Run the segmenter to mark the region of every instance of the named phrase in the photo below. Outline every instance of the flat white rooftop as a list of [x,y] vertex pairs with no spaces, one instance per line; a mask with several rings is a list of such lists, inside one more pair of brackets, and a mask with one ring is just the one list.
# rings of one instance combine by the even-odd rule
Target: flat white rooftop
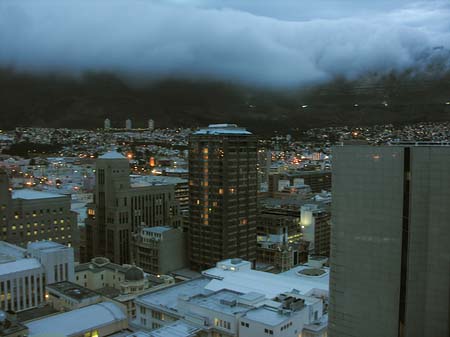
[[29,189],[23,189],[19,190],[13,190],[12,193],[12,198],[15,199],[19,199],[32,200],[41,199],[56,198],[67,197],[64,195],[47,192],[37,191]]
[[207,290],[206,291],[205,286],[211,281],[206,278],[199,278],[195,279],[170,286],[154,292],[139,297],[135,300],[145,305],[149,305],[161,307],[165,308],[169,310],[176,311],[178,303],[179,296],[187,296],[191,297],[200,294],[207,294],[212,292]]
[[290,273],[274,274],[248,269],[234,271],[221,269],[216,267],[202,272],[203,275],[215,278],[205,288],[212,291],[217,291],[223,289],[227,289],[243,293],[255,292],[265,294],[267,298],[271,299],[284,292],[289,292],[294,289],[298,290],[300,294],[305,295],[313,294],[316,289],[324,293],[328,294],[329,288],[329,277],[328,272],[325,277],[316,278],[299,276],[295,271]]
[[248,311],[245,316],[246,319],[265,324],[273,326],[279,325],[285,322],[290,319],[289,315],[279,313],[277,309],[264,306]]
[[172,324],[150,332],[149,335],[151,337],[192,337],[197,336],[197,332],[201,330],[200,329],[182,321],[178,321]]
[[98,304],[92,305],[82,308],[32,321],[24,324],[29,328],[29,336],[32,336],[48,334],[62,334],[66,336],[81,335],[85,332],[90,331],[102,326],[125,320],[128,318],[116,304],[109,302],[104,302]]
[[50,250],[52,251],[57,250],[64,250],[70,248],[66,246],[52,241],[37,241],[39,242],[34,242],[30,243],[27,245],[27,249],[32,250],[39,250],[43,251]]
[[27,271],[30,270],[42,268],[40,263],[37,259],[31,258],[24,258],[15,261],[3,263],[0,263],[0,279],[3,276],[9,275],[14,273]]

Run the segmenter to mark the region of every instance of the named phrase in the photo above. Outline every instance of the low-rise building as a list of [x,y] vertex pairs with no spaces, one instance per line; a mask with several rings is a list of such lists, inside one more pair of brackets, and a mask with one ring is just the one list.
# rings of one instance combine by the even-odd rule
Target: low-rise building
[[102,295],[72,282],[64,281],[61,282],[50,284],[46,286],[46,293],[47,301],[56,311],[69,311],[102,302],[103,298]]
[[[329,270],[325,268],[314,268],[321,271],[315,274],[298,272],[304,270],[310,270],[311,266],[303,266],[294,272],[279,274],[266,273],[251,269],[251,263],[240,259],[232,259],[217,263],[216,267],[203,272],[202,277],[188,281],[136,298],[137,316],[132,325],[143,330],[149,330],[157,336],[166,336],[157,332],[164,332],[167,327],[172,326],[177,322],[189,324],[201,330],[195,332],[194,336],[206,336],[210,337],[223,336],[257,337],[266,336],[295,337],[312,332],[309,336],[326,336],[327,319],[326,306],[328,294],[328,282]],[[314,332],[308,327],[321,324],[321,328]],[[180,336],[191,336],[185,333]]]
[[108,298],[113,299],[121,303],[127,307],[128,316],[132,319],[136,316],[134,301],[136,296],[168,286],[175,282],[172,277],[165,275],[154,276],[144,273],[143,270],[133,265],[120,265],[110,262],[109,259],[102,257],[96,257],[88,263],[80,264],[75,267],[75,283],[82,286],[99,293]]

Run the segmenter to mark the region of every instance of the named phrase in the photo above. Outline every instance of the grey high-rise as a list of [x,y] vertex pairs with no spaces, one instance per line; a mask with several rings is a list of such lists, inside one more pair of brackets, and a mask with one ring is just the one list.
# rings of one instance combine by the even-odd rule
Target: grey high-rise
[[450,267],[450,146],[425,146],[402,144],[404,145],[375,147],[367,146],[349,146],[335,147],[333,151],[333,193],[329,333],[330,337],[362,336],[367,337],[449,337]]
[[227,258],[242,258],[252,261],[256,260],[256,226],[257,204],[257,138],[246,130],[233,124],[216,124],[200,130],[191,135],[189,149],[189,187],[190,191],[189,224],[189,247],[191,267],[197,270],[201,270],[213,266],[217,262]]

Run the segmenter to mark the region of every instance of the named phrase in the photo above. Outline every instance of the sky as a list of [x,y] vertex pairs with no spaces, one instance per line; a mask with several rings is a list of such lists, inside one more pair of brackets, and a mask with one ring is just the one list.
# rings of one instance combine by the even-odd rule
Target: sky
[[169,77],[194,78],[210,78],[262,86],[286,87],[322,83],[340,75],[350,79],[372,72],[384,73],[412,68],[421,69],[429,63],[433,56],[443,54],[450,49],[450,5],[449,1],[433,0],[416,2],[401,0],[138,0],[1,0],[0,5],[0,66],[39,73],[62,72],[76,76],[87,71],[110,71],[124,76],[154,79]]

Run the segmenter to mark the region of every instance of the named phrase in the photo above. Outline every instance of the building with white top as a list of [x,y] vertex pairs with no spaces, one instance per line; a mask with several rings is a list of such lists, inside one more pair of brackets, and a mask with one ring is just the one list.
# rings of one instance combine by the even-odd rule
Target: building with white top
[[[284,274],[273,274],[252,270],[250,262],[239,259],[232,259],[217,263],[216,267],[203,272],[203,277],[180,283],[158,291],[138,297],[136,301],[137,317],[133,324],[142,329],[151,331],[172,325],[176,322],[183,322],[202,330],[199,336],[231,336],[250,337],[273,336],[287,337],[310,336],[326,336],[327,326],[327,311],[329,270],[325,268],[314,268],[304,265]],[[186,333],[179,336],[191,336]]]
[[132,123],[131,119],[127,119],[125,122],[125,128],[130,130],[131,128],[132,130]]
[[104,121],[104,129],[110,129],[111,127],[111,122],[109,118],[106,118]]
[[153,119],[149,119],[148,122],[148,129],[151,131],[153,131],[155,127],[155,124]]
[[21,311],[39,306],[45,301],[45,285],[52,282],[59,281],[64,281],[73,278],[73,270],[74,266],[73,253],[73,249],[53,242],[34,242],[28,250],[0,241],[0,310],[6,310]]
[[128,324],[127,317],[123,309],[120,305],[110,302],[103,302],[63,313],[42,318],[25,323],[29,330],[28,336],[43,336],[58,335],[70,337],[76,337],[80,336],[91,337],[98,337],[107,336],[128,328]]

